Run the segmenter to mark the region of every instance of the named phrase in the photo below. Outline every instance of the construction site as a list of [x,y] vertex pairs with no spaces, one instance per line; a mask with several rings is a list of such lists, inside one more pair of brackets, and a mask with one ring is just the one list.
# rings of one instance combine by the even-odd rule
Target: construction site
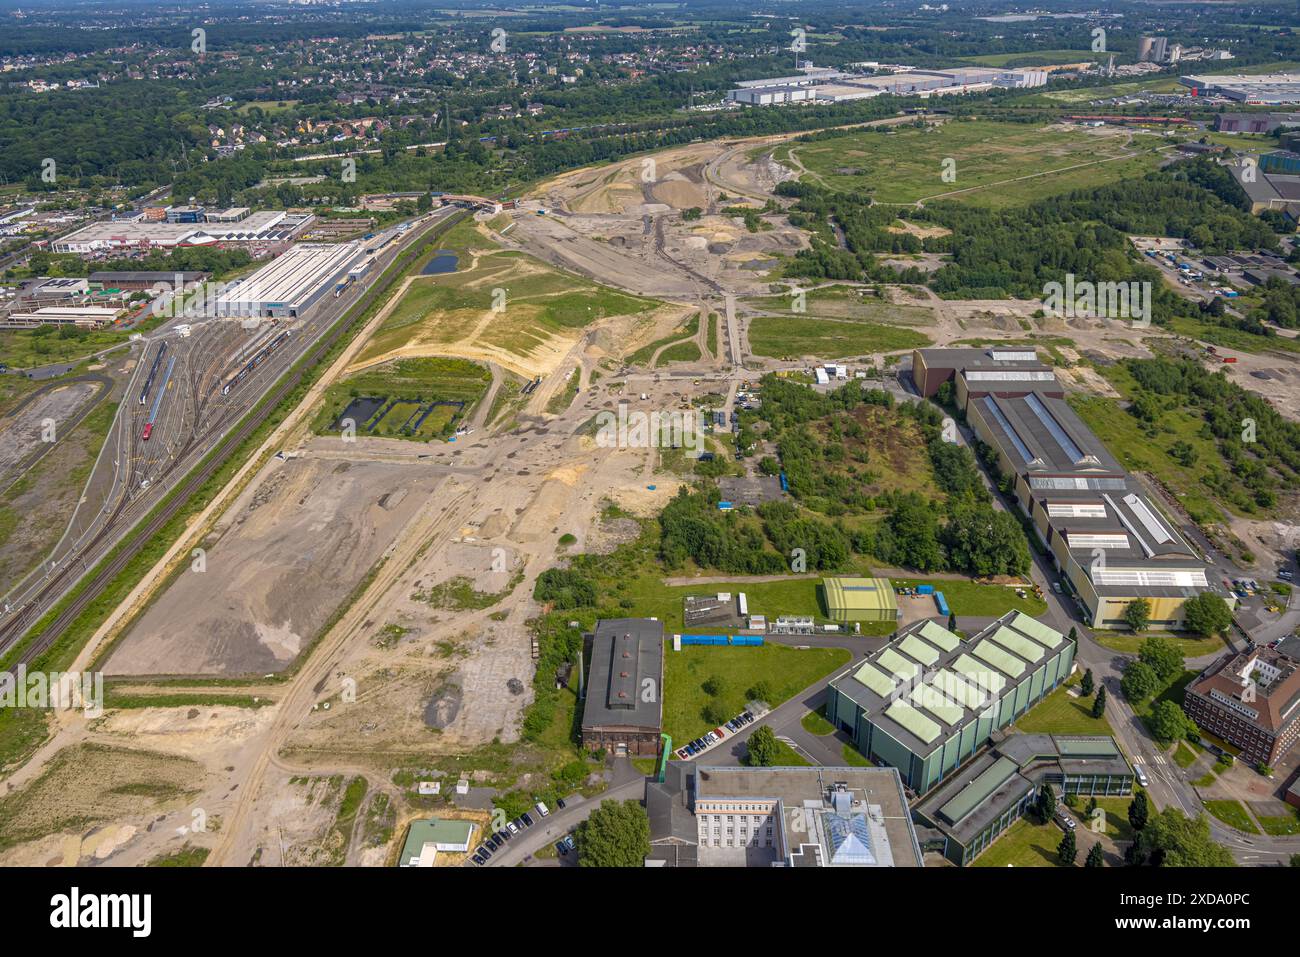
[[[756,317],[789,317],[772,270],[810,240],[781,215],[775,184],[798,174],[771,158],[783,137],[699,144],[561,175],[532,190],[514,209],[480,211],[454,247],[455,271],[403,276],[390,295],[76,657],[75,667],[104,669],[111,678],[108,714],[94,721],[59,713],[44,746],[9,779],[7,793],[32,840],[0,845],[2,863],[144,863],[194,845],[210,864],[392,863],[402,821],[446,801],[421,798],[419,781],[467,782],[460,809],[490,808],[492,795],[530,786],[575,755],[572,745],[526,739],[521,726],[535,693],[534,583],[568,553],[605,552],[664,507],[690,477],[665,468],[662,448],[600,445],[590,427],[597,414],[620,408],[694,410],[711,401],[728,423],[743,385],[766,371],[803,372],[818,358],[850,359],[889,374],[890,389],[913,346],[755,356],[747,337]],[[937,345],[1043,339],[1068,386],[1106,396],[1109,385],[1081,357],[1103,364],[1152,353],[1151,340],[1175,337],[1102,320],[1042,318],[1034,301],[944,301],[921,286],[898,286],[865,307],[859,291],[806,314],[809,322],[893,324]],[[331,388],[400,359],[464,358],[486,369],[491,378],[445,442],[365,434],[341,435],[322,428]],[[140,802],[99,801],[105,781],[66,769],[87,754],[150,795]],[[345,795],[359,778],[357,821],[347,817]]]

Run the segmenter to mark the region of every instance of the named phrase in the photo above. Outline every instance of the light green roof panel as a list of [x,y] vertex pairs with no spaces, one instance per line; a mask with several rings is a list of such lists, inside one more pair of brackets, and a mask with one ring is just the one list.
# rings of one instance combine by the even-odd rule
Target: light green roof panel
[[928,619],[916,633],[933,645],[937,646],[945,652],[951,652],[959,645],[960,639],[951,632],[934,622]]
[[966,654],[962,654],[952,662],[952,669],[969,679],[995,696],[999,694],[1005,686],[1006,680],[1002,675],[990,669],[988,665],[976,661]]
[[1017,630],[1027,635],[1047,648],[1052,649],[1056,648],[1065,640],[1065,636],[1028,615],[1022,612],[1017,612],[1016,616],[1009,623]]
[[1077,758],[1096,757],[1119,757],[1120,753],[1113,739],[1106,736],[1066,737],[1055,736],[1053,740],[1060,754],[1065,757]]
[[939,814],[952,824],[956,825],[997,791],[1001,786],[1019,772],[1016,763],[1007,757],[999,757],[994,763],[963,788],[939,810]]
[[898,681],[894,678],[886,675],[868,663],[864,663],[854,674],[854,678],[881,697],[889,697]]
[[879,665],[903,680],[909,680],[917,674],[919,667],[915,662],[905,659],[892,648],[888,648],[878,658]]
[[1006,674],[1017,679],[1025,670],[1026,666],[1023,661],[988,640],[984,640],[972,649],[972,653],[978,658],[986,662]]
[[1046,652],[1042,646],[1015,631],[1005,627],[1000,627],[990,636],[991,640],[1029,662],[1036,663],[1044,657]]
[[914,635],[908,634],[896,647],[911,658],[928,667],[933,665],[940,658],[940,653],[931,646],[922,641]]
[[978,685],[966,680],[952,671],[945,669],[932,676],[931,683],[952,701],[970,709],[981,709],[989,704],[991,700],[987,691]]
[[933,715],[946,724],[953,725],[960,721],[966,710],[959,704],[948,698],[941,688],[927,683],[920,685],[914,689],[909,697],[912,703]]
[[885,711],[885,715],[913,734],[926,744],[932,743],[941,734],[941,727],[905,702],[897,700]]

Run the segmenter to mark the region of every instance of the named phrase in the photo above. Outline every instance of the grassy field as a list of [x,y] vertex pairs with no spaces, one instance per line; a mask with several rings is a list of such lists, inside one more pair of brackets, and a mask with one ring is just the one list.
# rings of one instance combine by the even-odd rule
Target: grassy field
[[653,341],[638,349],[626,358],[626,362],[630,365],[644,365],[649,363],[657,350],[670,344],[694,335],[698,332],[699,314],[697,313],[687,318],[683,323],[666,336]]
[[[716,647],[688,646],[677,652],[668,644],[665,651],[664,700],[664,731],[672,736],[675,742],[688,742],[713,728],[715,724],[705,719],[702,711],[715,697],[727,715],[732,716],[743,711],[749,699],[748,691],[760,682],[768,683],[774,699],[766,703],[774,707],[849,662],[851,653],[841,648],[815,648],[803,650],[772,644],[755,647]],[[716,682],[716,694],[710,694],[703,686]]]
[[57,363],[78,363],[104,349],[125,343],[131,334],[141,329],[121,329],[81,330],[68,327],[43,326],[32,330],[0,330],[0,363],[15,368],[31,368]]
[[[1189,336],[1214,345],[1254,354],[1271,351],[1300,355],[1300,339],[1292,339],[1282,336],[1262,336],[1236,329],[1219,326],[1187,317],[1174,317],[1167,326],[1170,330],[1179,334]],[[1250,309],[1243,304],[1236,307],[1245,313]]]
[[[1213,494],[1200,480],[1200,471],[1210,464],[1229,471],[1214,439],[1203,436],[1204,417],[1194,410],[1170,407],[1161,414],[1156,437],[1149,437],[1141,421],[1134,416],[1118,409],[1116,400],[1093,396],[1070,396],[1070,405],[1123,466],[1132,471],[1149,471],[1177,496],[1194,520],[1201,523],[1212,523],[1222,520],[1220,509],[1228,509],[1228,504]],[[1122,367],[1112,366],[1101,370],[1108,380],[1125,399],[1130,399],[1138,390],[1132,376]],[[1171,456],[1169,448],[1177,441],[1187,442],[1195,452],[1195,463],[1189,468]]]
[[1278,815],[1259,814],[1260,809],[1257,804],[1253,809],[1257,820],[1265,833],[1274,836],[1287,836],[1300,834],[1300,809],[1290,809],[1288,814]]
[[1203,802],[1206,809],[1209,813],[1222,822],[1240,831],[1251,834],[1258,834],[1259,830],[1250,818],[1244,806],[1238,800],[1208,800]]
[[986,850],[972,864],[976,867],[1045,867],[1058,866],[1057,849],[1064,832],[1054,823],[1038,824],[1025,817],[1015,822]]
[[[1078,129],[1051,129],[1030,124],[978,120],[948,122],[939,127],[902,129],[889,132],[863,132],[821,141],[791,145],[792,154],[810,171],[802,179],[846,192],[869,193],[877,202],[907,204],[949,193],[955,199],[991,206],[1019,205],[1049,195],[1105,184],[1142,174],[1158,166],[1159,158],[1144,141],[1141,147],[1125,146],[1125,136],[1095,134]],[[1006,182],[1032,176],[1011,185]],[[996,190],[984,188],[1002,183]]]
[[889,579],[896,587],[932,584],[936,591],[942,591],[951,610],[958,616],[987,617],[998,617],[1012,610],[1018,610],[1035,617],[1042,615],[1046,610],[1046,603],[1027,590],[1025,599],[1020,598],[1013,587],[959,580],[903,579]]
[[934,324],[934,311],[928,306],[894,304],[872,296],[868,290],[846,285],[833,285],[804,291],[804,313],[795,313],[793,295],[776,295],[752,298],[744,301],[747,306],[763,312],[800,318],[807,316],[818,318],[849,319],[895,325],[926,327]]
[[[1168,637],[1176,643],[1185,657],[1195,657],[1225,650],[1225,642],[1220,637],[1200,638],[1178,633],[1161,633],[1162,637]],[[1131,632],[1100,629],[1093,631],[1094,640],[1108,648],[1127,654],[1136,654],[1141,644],[1149,635],[1145,633],[1135,634]]]
[[[632,603],[627,614],[637,617],[655,617],[663,622],[668,633],[681,633],[683,629],[683,600],[687,595],[745,591],[751,613],[770,615],[811,615],[821,623],[828,620],[820,591],[820,578],[792,578],[769,582],[749,582],[739,581],[680,586],[668,586],[652,575],[645,575],[631,581],[626,589],[618,594]],[[695,628],[694,633],[710,633],[709,628]]]
[[554,339],[571,340],[576,331],[604,317],[650,313],[661,303],[625,294],[554,269],[523,253],[498,249],[489,240],[461,224],[438,246],[460,255],[457,272],[420,277],[414,280],[358,359],[360,363],[400,348],[425,348],[432,354],[461,344],[520,357],[531,357],[548,351]]
[[913,330],[871,322],[816,318],[805,316],[794,319],[782,316],[758,316],[750,321],[748,336],[752,352],[756,355],[778,358],[808,356],[827,359],[845,358],[910,349],[929,345],[931,340],[926,336]]
[[[400,359],[376,365],[344,378],[328,389],[314,419],[313,427],[317,433],[332,433],[339,417],[355,398],[373,396],[395,401],[370,434],[427,441],[433,438],[446,437],[471,411],[486,391],[491,380],[491,373],[486,367],[463,359],[426,357]],[[402,427],[425,403],[434,401],[465,403],[458,414],[454,406],[435,406],[416,432],[406,432]],[[365,423],[357,422],[357,432],[361,434]]]
[[836,728],[826,719],[821,711],[809,711],[801,720],[801,726],[810,733],[821,736],[832,734]]
[[1108,735],[1113,733],[1107,718],[1094,719],[1091,715],[1093,697],[1071,697],[1066,686],[1062,686],[1045,697],[1043,701],[1032,708],[1015,722],[1016,729],[1025,733]]

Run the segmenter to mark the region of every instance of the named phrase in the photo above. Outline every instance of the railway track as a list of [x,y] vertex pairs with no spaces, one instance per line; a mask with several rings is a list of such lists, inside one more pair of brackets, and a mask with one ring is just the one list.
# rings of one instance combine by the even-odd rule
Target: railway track
[[[149,540],[170,522],[188,503],[192,496],[224,465],[230,454],[261,426],[283,400],[357,322],[373,303],[395,283],[403,270],[395,270],[388,279],[372,286],[333,327],[303,353],[309,361],[283,375],[234,429],[219,442],[215,449],[223,451],[206,459],[181,480],[160,508],[156,508],[142,525],[130,531],[130,539],[94,572],[92,577],[44,629],[20,649],[16,664],[28,665],[50,648],[102,591],[131,562]],[[101,529],[83,547],[80,555],[66,560],[61,569],[27,606],[0,628],[0,648],[8,652],[28,635],[30,610],[38,607],[53,594],[58,594],[90,553],[109,536],[132,500],[125,494]],[[428,240],[464,219],[463,213],[434,223],[417,235],[410,248],[391,263],[389,268],[404,256],[413,259]],[[158,480],[158,484],[171,475],[201,438],[194,434]]]

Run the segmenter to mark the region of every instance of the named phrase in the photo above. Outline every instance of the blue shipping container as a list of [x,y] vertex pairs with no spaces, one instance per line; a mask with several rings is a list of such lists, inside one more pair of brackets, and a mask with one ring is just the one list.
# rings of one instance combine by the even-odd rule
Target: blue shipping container
[[933,585],[924,584],[917,586],[917,594],[924,595],[934,594],[935,589]]
[[942,592],[935,592],[934,596],[936,605],[941,615],[949,615],[950,611],[949,607]]

